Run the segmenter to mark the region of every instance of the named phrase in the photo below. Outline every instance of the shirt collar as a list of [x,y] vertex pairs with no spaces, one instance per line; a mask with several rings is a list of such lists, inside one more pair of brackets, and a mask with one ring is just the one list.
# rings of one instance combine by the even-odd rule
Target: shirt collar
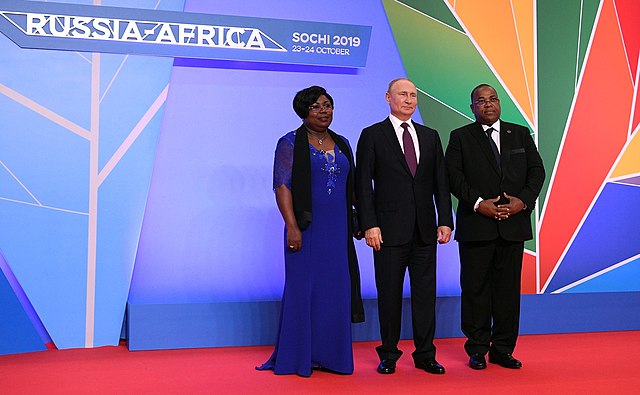
[[402,130],[401,123],[405,122],[409,125],[409,129],[413,129],[413,125],[410,117],[407,121],[402,121],[392,114],[391,115],[390,113],[389,118],[394,128],[394,130],[398,130],[398,129]]
[[492,128],[498,132],[500,132],[500,120],[498,119],[495,123],[491,125],[487,125],[481,124],[483,131],[485,131],[491,127]]

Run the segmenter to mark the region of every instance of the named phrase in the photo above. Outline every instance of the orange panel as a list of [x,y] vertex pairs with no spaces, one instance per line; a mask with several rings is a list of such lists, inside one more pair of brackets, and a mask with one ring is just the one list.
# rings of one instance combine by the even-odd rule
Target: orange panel
[[[505,84],[505,88],[511,93],[521,108],[525,117],[535,124],[532,100],[534,96],[534,70],[533,63],[534,59],[533,6],[532,0],[526,0],[518,1],[517,7],[512,11],[510,0],[497,0],[489,3],[475,0],[457,0],[455,10],[470,34],[494,68],[497,74]],[[514,19],[514,14],[518,24],[517,31]],[[522,44],[519,44],[519,37]]]
[[640,173],[640,134],[636,133],[626,148],[611,177],[615,178],[627,175],[634,175]]
[[[529,101],[530,107],[526,109],[527,113],[532,112],[534,119],[532,119],[534,125],[537,125],[537,110],[535,106],[535,96],[536,90],[535,69],[534,64],[535,60],[534,41],[534,20],[533,15],[535,11],[532,2],[528,1],[513,1],[514,11],[523,61]],[[524,101],[520,105],[525,106]]]

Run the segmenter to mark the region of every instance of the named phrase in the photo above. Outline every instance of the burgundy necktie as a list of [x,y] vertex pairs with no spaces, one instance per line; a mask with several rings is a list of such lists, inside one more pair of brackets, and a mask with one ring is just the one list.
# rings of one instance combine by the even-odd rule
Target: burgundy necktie
[[408,129],[409,125],[404,122],[400,125],[404,130],[402,137],[403,138],[404,152],[407,164],[413,176],[415,176],[417,167],[417,158],[413,141]]

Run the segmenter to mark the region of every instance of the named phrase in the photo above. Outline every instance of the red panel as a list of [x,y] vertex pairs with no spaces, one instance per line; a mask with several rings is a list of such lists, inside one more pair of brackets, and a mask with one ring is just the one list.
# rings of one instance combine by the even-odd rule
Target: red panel
[[637,0],[616,0],[615,3],[621,28],[631,70],[632,76],[635,80],[636,74],[636,70],[638,66],[638,55],[640,52],[640,2]]
[[633,88],[629,75],[629,71],[612,0],[605,0],[601,13],[581,84],[564,143],[542,221],[540,235],[540,260],[541,282],[543,287],[559,261],[565,249],[610,170],[626,141],[633,93]]
[[523,256],[522,278],[521,283],[521,294],[537,294],[536,279],[536,256],[529,254],[525,252]]

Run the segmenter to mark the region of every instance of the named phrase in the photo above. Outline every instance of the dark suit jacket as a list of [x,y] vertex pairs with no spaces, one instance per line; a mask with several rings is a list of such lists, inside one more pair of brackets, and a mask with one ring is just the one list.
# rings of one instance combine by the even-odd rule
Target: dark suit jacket
[[452,207],[441,141],[435,130],[413,122],[419,142],[420,158],[415,177],[412,176],[391,122],[388,118],[383,121],[366,128],[362,132],[358,142],[356,154],[356,198],[361,228],[365,230],[376,226],[381,228],[384,245],[391,246],[408,243],[413,236],[416,222],[422,239],[426,244],[435,244],[437,237],[437,226],[448,226],[453,229]]
[[[459,201],[456,219],[456,229],[455,239],[461,242],[494,240],[499,236],[506,240],[515,241],[524,241],[532,238],[532,233],[530,217],[543,184],[545,173],[542,161],[528,128],[515,124],[501,121],[500,141],[501,167],[497,165],[487,137],[479,123],[475,122],[452,131],[445,157],[451,192]],[[503,192],[521,199],[526,204],[527,209],[502,221],[487,217],[474,211],[474,206],[479,197],[490,199],[500,196]]]

